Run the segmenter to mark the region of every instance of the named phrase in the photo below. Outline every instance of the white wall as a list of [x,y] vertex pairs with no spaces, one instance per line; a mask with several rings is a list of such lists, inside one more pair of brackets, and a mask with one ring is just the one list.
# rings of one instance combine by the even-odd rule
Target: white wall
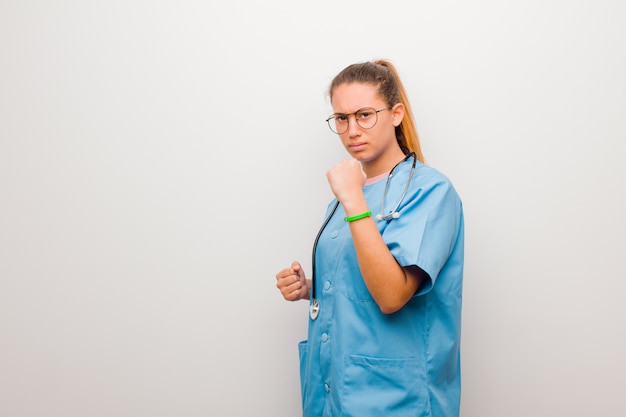
[[427,160],[454,181],[464,201],[467,227],[463,347],[463,417],[623,416],[622,392],[626,386],[625,274],[626,235],[626,5],[620,0],[465,1],[393,2],[369,1],[265,2],[4,0],[0,4],[0,416],[137,416],[300,415],[296,343],[306,335],[306,303],[285,303],[275,288],[274,273],[296,258],[309,267],[311,245],[330,194],[323,172],[346,154],[322,120],[331,112],[324,91],[333,75],[350,63],[381,57],[394,60],[410,93]]

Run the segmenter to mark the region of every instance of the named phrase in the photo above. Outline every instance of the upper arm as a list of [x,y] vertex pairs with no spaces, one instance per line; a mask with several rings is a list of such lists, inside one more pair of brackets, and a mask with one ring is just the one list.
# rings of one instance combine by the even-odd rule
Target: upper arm
[[377,302],[382,312],[386,314],[390,314],[399,310],[414,296],[415,296],[424,283],[430,282],[428,274],[420,268],[414,265],[400,268],[404,276],[404,283],[396,287],[396,291],[393,292],[392,298],[388,299],[389,303],[383,305]]
[[429,282],[430,278],[426,272],[417,266],[413,265],[404,267],[402,267],[407,281],[407,285],[411,288],[411,297],[417,293],[425,284]]

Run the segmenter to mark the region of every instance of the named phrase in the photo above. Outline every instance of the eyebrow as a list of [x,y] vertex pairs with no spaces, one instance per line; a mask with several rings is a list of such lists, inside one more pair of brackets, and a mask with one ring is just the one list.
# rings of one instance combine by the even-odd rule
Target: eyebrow
[[374,111],[376,110],[374,106],[367,106],[359,108],[355,111],[349,113],[337,112],[332,114],[335,115],[348,115],[357,113],[362,110],[369,109],[374,109]]

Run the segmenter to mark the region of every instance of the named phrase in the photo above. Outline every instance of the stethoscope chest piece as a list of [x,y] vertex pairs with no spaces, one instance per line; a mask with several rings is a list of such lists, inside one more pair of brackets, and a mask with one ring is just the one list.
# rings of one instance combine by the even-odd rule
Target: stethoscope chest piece
[[320,306],[319,301],[315,298],[310,305],[309,311],[311,320],[315,320],[318,316],[319,314]]

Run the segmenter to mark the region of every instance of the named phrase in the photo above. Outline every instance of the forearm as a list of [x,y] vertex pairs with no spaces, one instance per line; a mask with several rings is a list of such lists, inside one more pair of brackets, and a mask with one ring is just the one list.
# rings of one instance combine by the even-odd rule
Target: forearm
[[[357,256],[359,267],[367,288],[383,313],[389,314],[401,309],[415,293],[420,283],[419,277],[413,274],[408,274],[406,270],[399,265],[389,250],[380,233],[372,216],[350,222],[350,228]],[[367,206],[364,200],[351,204],[346,210],[348,217],[367,211]]]

